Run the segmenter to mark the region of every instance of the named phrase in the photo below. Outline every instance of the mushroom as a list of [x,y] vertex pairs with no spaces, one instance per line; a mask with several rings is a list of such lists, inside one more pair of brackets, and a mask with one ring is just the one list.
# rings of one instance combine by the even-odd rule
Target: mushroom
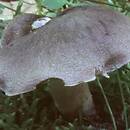
[[[93,7],[76,7],[68,10],[52,20],[44,26],[22,37],[17,38],[11,41],[9,46],[3,47],[0,51],[0,87],[6,94],[10,96],[18,94],[27,92],[32,90],[41,82],[51,78],[57,78],[62,80],[64,84],[60,83],[63,88],[59,93],[60,85],[55,85],[54,87],[50,87],[50,92],[55,101],[59,110],[69,113],[72,109],[68,110],[68,106],[65,106],[65,100],[62,100],[66,97],[72,94],[67,94],[71,90],[67,90],[67,86],[72,86],[68,88],[73,90],[73,95],[76,97],[79,91],[79,96],[81,100],[78,101],[73,98],[66,102],[73,102],[77,103],[77,106],[73,108],[74,111],[81,106],[84,113],[89,110],[86,104],[90,104],[91,108],[93,107],[91,94],[87,86],[81,85],[90,81],[95,80],[97,74],[105,76],[109,73],[126,64],[130,61],[130,40],[129,36],[130,30],[130,19],[122,14],[106,7],[95,6]],[[75,91],[77,85],[79,90]],[[62,99],[62,94],[65,95]],[[66,91],[66,94],[63,93]],[[56,86],[58,86],[56,90]]]
[[[54,100],[55,104],[60,112],[68,119],[73,119],[79,112],[80,111],[88,115],[95,113],[94,107],[91,94],[89,90],[88,86],[87,86],[83,84],[78,85],[73,88],[68,87],[64,87],[64,84],[62,80],[50,79],[52,80],[48,82],[49,87],[49,91],[52,96]],[[12,46],[11,42],[32,32],[44,25],[51,20],[50,18],[46,17],[40,18],[39,16],[32,14],[23,14],[19,16],[16,16],[8,25],[4,31],[4,33],[2,39],[2,47],[7,47]],[[72,100],[69,102],[70,98]],[[64,101],[67,101],[65,104]],[[73,103],[71,102],[74,101]],[[37,86],[39,86],[38,84]]]

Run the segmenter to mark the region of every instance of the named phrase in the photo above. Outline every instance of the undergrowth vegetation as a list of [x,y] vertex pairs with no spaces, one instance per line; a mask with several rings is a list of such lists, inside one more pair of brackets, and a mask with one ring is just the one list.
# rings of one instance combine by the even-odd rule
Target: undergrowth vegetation
[[[110,130],[114,129],[123,130],[130,130],[130,63],[119,70],[114,72],[110,74],[110,78],[106,79],[101,77],[97,78],[99,80],[89,83],[90,88],[93,95],[94,101],[98,115],[94,117],[78,117],[73,120],[69,121],[63,118],[56,108],[53,101],[51,96],[48,92],[48,87],[47,82],[38,87],[37,89],[32,92],[27,93],[16,96],[10,97],[5,96],[1,91],[0,94],[0,130],[96,130],[100,129],[105,130]],[[126,15],[130,16],[130,1],[128,0],[70,0],[35,0],[33,4],[36,4],[37,9],[36,13],[41,15],[55,17],[57,13],[69,7],[81,5],[86,5],[91,6],[95,4],[100,4],[104,6],[109,6],[114,9],[120,11]],[[14,10],[0,2],[0,11],[2,15],[4,8],[13,11],[14,16],[18,14],[22,13],[22,7],[25,2],[30,5],[32,4],[25,1],[19,0],[17,6],[18,7]],[[6,25],[5,20],[1,19],[0,22],[0,38],[5,25]]]

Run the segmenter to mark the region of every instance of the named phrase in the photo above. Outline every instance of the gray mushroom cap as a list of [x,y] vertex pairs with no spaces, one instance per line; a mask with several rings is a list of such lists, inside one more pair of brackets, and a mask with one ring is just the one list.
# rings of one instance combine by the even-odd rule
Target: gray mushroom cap
[[40,16],[33,14],[29,13],[31,14],[27,13],[29,14],[25,13],[27,14],[22,14],[15,17],[6,27],[4,31],[4,33],[2,37],[2,40],[1,45],[4,46],[11,44],[9,43],[16,39],[26,35],[30,33],[32,31],[32,27],[31,26],[34,20],[38,20],[36,19],[40,18]]
[[52,78],[58,78],[63,80],[66,86],[73,86],[78,84],[82,82],[86,82],[94,80],[97,77],[94,75],[99,74],[105,75],[110,72],[126,64],[130,61],[130,19],[127,17],[111,9],[98,6],[96,7],[77,7],[70,10],[60,16],[55,18],[50,22],[36,31],[29,34],[23,37],[16,39],[10,43],[14,46],[5,47],[0,50],[0,88],[9,96],[18,94],[30,91],[34,89],[38,83],[47,79]]

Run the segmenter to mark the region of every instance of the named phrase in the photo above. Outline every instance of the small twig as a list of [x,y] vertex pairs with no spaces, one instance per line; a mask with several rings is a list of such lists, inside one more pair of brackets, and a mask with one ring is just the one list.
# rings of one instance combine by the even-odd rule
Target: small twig
[[14,12],[16,12],[16,10],[9,7],[0,3],[0,5],[4,6],[3,7],[8,9]]
[[106,96],[103,88],[98,77],[97,78],[97,82],[103,95],[105,101],[110,114],[113,124],[114,130],[117,130],[117,127],[115,119],[111,108],[109,104],[108,100]]

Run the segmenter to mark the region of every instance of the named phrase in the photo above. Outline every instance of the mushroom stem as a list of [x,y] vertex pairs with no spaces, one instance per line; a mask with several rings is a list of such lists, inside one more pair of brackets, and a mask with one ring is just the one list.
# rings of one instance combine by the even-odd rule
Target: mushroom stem
[[49,92],[50,92],[52,96],[56,106],[62,115],[68,118],[72,118],[78,114],[81,113],[86,116],[94,114],[95,112],[92,96],[90,91],[88,85],[84,83],[77,85],[73,87],[65,87],[63,82],[61,80],[57,80],[53,79],[52,80],[48,82],[49,88]]

